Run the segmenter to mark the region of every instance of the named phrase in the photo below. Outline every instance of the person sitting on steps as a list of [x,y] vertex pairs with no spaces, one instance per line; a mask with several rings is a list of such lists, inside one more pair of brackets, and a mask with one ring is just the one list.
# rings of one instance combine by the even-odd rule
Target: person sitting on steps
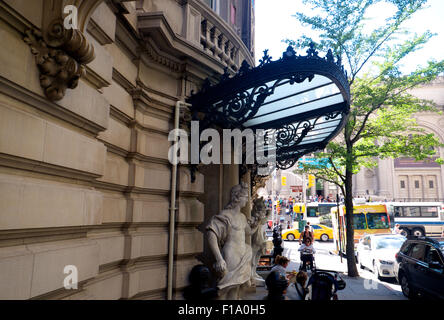
[[268,295],[264,298],[267,300],[285,300],[285,296],[286,290],[289,284],[286,273],[286,268],[290,261],[288,258],[280,255],[276,255],[275,264],[265,281],[268,291]]

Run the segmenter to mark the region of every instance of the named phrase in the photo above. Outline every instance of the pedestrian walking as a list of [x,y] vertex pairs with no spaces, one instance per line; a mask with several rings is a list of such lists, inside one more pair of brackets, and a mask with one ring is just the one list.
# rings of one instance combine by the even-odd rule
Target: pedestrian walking
[[308,225],[306,225],[303,232],[300,235],[299,239],[299,243],[300,245],[308,238],[310,238],[313,242],[313,234],[310,230],[310,226]]
[[395,226],[392,232],[394,234],[401,234],[402,230],[400,228],[400,224],[396,223],[398,224],[395,224]]
[[[310,233],[311,231],[312,237],[313,238],[313,232],[314,232],[313,228],[308,220],[307,225],[309,228]],[[313,240],[315,239],[311,239]]]

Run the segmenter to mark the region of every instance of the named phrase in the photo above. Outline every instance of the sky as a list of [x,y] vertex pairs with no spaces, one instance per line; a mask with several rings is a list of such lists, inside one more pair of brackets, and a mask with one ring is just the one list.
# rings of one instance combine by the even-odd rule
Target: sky
[[[297,12],[310,13],[310,8],[302,4],[302,0],[255,0],[255,45],[256,59],[257,63],[262,56],[265,49],[269,49],[268,55],[272,56],[272,60],[276,60],[281,57],[287,46],[282,40],[287,38],[297,40],[302,34],[313,35],[310,27],[303,27],[293,15]],[[444,21],[443,17],[444,11],[444,0],[429,0],[426,8],[416,13],[405,25],[410,31],[418,34],[428,30],[437,34],[421,49],[411,54],[403,60],[403,66],[400,70],[407,73],[414,70],[419,65],[426,65],[427,60],[433,59],[438,60],[444,60]],[[384,20],[384,14],[389,14],[391,9],[390,5],[380,4],[369,11],[369,18],[372,18],[371,23],[377,24]]]

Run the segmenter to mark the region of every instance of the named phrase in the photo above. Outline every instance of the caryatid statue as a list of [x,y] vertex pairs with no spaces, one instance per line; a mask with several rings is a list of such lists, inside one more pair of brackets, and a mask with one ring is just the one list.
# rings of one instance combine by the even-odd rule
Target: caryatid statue
[[247,184],[243,183],[233,187],[231,190],[231,198],[229,204],[219,213],[213,216],[206,227],[205,232],[209,247],[215,259],[213,266],[218,278],[217,282],[217,286],[219,290],[219,295],[218,299],[239,300],[242,287],[251,285],[252,251],[250,245],[246,243],[246,236],[250,236],[252,231],[251,227],[245,215],[240,210],[245,206],[249,200],[249,189]]
[[257,285],[257,283],[264,283],[263,278],[257,274],[256,269],[261,256],[265,253],[267,238],[266,233],[263,227],[267,222],[271,214],[271,210],[266,207],[263,196],[262,197],[253,201],[253,208],[251,214],[252,226],[256,226],[255,231],[252,235],[251,239],[252,255],[252,281],[255,281]]

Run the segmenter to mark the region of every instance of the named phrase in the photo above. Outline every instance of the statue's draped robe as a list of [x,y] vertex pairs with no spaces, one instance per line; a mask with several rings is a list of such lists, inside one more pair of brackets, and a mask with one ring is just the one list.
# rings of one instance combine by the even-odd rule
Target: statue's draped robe
[[251,265],[252,255],[251,246],[245,243],[245,232],[247,225],[247,221],[245,216],[239,212],[235,218],[225,210],[218,214],[212,217],[206,228],[207,232],[210,231],[214,232],[217,237],[222,256],[226,263],[228,271],[218,282],[217,287],[221,290],[233,286],[238,286],[249,282],[251,274]]

